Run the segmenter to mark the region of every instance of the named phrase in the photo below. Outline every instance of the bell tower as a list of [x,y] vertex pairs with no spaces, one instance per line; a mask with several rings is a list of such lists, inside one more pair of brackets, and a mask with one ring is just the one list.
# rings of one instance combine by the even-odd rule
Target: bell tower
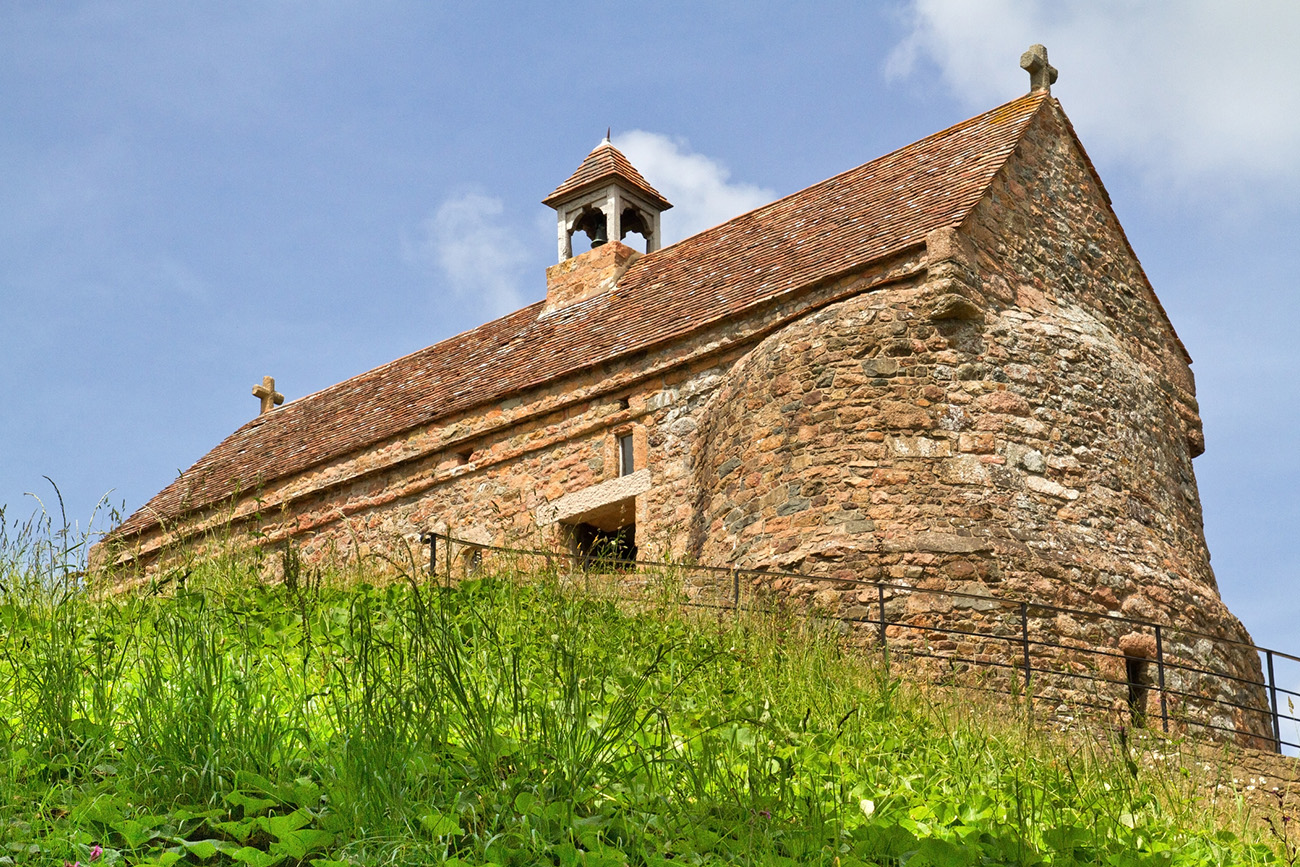
[[557,211],[558,261],[563,262],[573,256],[572,239],[575,232],[585,231],[595,249],[611,240],[620,241],[632,232],[642,235],[646,243],[646,253],[655,252],[661,245],[660,214],[673,206],[654,189],[620,151],[613,146],[607,133],[605,139],[592,150],[572,175],[542,202]]

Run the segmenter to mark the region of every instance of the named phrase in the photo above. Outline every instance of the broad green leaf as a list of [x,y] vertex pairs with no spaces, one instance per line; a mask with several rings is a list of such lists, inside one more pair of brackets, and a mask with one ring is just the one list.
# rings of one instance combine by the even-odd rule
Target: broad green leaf
[[179,808],[170,813],[170,821],[177,823],[183,823],[195,819],[202,819],[204,820],[221,816],[226,814],[226,811],[222,809],[194,810],[183,808]]
[[296,859],[303,859],[309,852],[325,848],[332,844],[334,840],[334,835],[327,831],[309,828],[305,828],[285,833],[277,842],[272,843],[269,851],[273,854],[284,854]]
[[932,867],[965,867],[974,863],[975,854],[950,842],[936,838],[929,838],[921,841],[914,858],[909,860],[908,864],[928,865]]
[[308,811],[300,809],[285,815],[263,817],[258,821],[273,837],[280,838],[289,833],[309,825],[312,820],[312,816]]
[[250,771],[238,771],[235,777],[235,785],[246,792],[260,792],[265,795],[276,795],[281,787],[270,779]]
[[628,856],[617,848],[603,846],[597,851],[589,852],[586,859],[586,867],[624,867],[630,862]]
[[271,867],[288,857],[284,855],[273,855],[253,847],[246,846],[229,854],[235,862],[246,863],[255,867]]
[[230,850],[231,851],[239,847],[234,847],[224,841],[209,839],[195,841],[182,840],[178,842],[190,853],[203,860],[207,860],[219,852]]
[[106,825],[110,825],[123,819],[123,810],[120,804],[114,798],[105,796],[73,808],[72,815],[77,821],[88,821]]
[[421,815],[419,820],[422,827],[432,836],[439,837],[462,833],[460,827],[455,817],[446,815],[430,810]]
[[563,843],[553,849],[553,855],[558,858],[559,867],[576,867],[579,863],[579,853],[575,846],[569,843]]
[[231,805],[242,808],[244,817],[246,818],[260,815],[273,807],[278,805],[279,801],[275,799],[262,798],[251,796],[239,791],[234,791],[225,795],[224,800]]
[[352,829],[352,825],[345,815],[328,810],[324,810],[317,815],[315,823],[317,827],[337,833],[347,833]]
[[112,830],[120,836],[126,849],[136,849],[161,835],[155,827],[163,822],[157,817],[146,817],[146,820],[134,819],[127,819],[111,823]]
[[290,803],[297,807],[304,808],[314,808],[320,805],[322,793],[321,787],[308,777],[300,777],[292,783],[282,786],[279,793]]
[[215,823],[213,828],[233,838],[241,843],[246,843],[257,830],[259,826],[257,820],[250,819],[241,821],[231,821]]

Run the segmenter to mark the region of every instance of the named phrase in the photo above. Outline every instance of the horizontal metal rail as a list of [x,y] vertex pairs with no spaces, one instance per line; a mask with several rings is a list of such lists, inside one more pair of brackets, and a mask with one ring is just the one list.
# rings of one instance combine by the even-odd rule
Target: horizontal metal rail
[[[979,669],[1001,670],[1018,675],[1019,686],[995,689],[962,683],[954,685],[1004,694],[1034,696],[1044,682],[1053,690],[1072,684],[1091,684],[1091,689],[1129,690],[1127,699],[1119,696],[1109,706],[1074,695],[1063,703],[1067,708],[1099,711],[1111,715],[1128,707],[1133,725],[1154,717],[1156,713],[1135,703],[1151,693],[1157,694],[1159,722],[1167,732],[1171,723],[1271,743],[1276,750],[1300,746],[1282,738],[1282,723],[1299,723],[1299,718],[1279,712],[1279,698],[1300,697],[1300,692],[1277,685],[1274,661],[1300,662],[1300,657],[1231,638],[1119,615],[1019,599],[866,580],[843,576],[698,564],[585,557],[576,553],[487,545],[432,531],[419,537],[429,548],[431,574],[438,575],[438,545],[445,545],[445,573],[451,581],[453,546],[519,557],[543,558],[551,569],[559,562],[587,571],[723,575],[730,579],[716,584],[713,602],[690,598],[674,602],[680,606],[722,612],[741,611],[745,600],[751,609],[758,601],[780,599],[743,585],[742,578],[770,581],[786,579],[844,589],[874,588],[877,598],[861,604],[877,616],[827,616],[834,621],[876,627],[876,643],[896,658],[936,660],[970,668],[952,675],[966,675]],[[1150,659],[1057,637],[1041,623],[1061,614],[1086,622],[1113,640],[1121,629],[1155,635],[1156,657]],[[1254,651],[1263,659],[1263,681],[1197,664],[1167,649],[1189,639],[1206,640],[1215,646]],[[1150,661],[1156,668],[1156,683],[1106,678],[1099,667],[1087,672],[1035,666],[1036,651],[1094,660],[1094,665]],[[949,641],[969,639],[1006,646],[1007,659],[977,658],[954,652],[932,652],[901,641],[896,631],[892,646],[887,632],[890,628]],[[1267,704],[1254,706],[1225,698],[1209,697],[1169,685],[1169,675],[1212,678],[1223,684],[1257,688]],[[1218,724],[1169,709],[1170,698],[1185,707],[1220,708],[1271,721],[1271,737]],[[911,613],[910,618],[927,612],[961,625],[915,624],[904,618],[888,619],[887,604],[911,596],[940,598],[956,604],[948,610]],[[978,629],[985,624],[1005,630],[1002,634]],[[962,599],[976,604],[959,605]]]

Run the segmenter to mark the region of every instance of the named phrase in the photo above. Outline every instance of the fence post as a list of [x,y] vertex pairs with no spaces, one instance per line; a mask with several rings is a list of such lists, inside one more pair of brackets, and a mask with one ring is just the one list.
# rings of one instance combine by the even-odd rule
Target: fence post
[[447,588],[450,589],[452,580],[452,547],[450,534],[445,539],[446,544],[444,545],[445,551],[446,581]]
[[732,585],[733,611],[736,617],[739,618],[740,608],[740,585],[739,572],[737,568],[733,566],[732,573]]
[[1278,707],[1276,682],[1274,673],[1273,650],[1265,650],[1267,664],[1272,722],[1275,744],[1278,752],[1282,753],[1282,748],[1280,736],[1280,721]]
[[1022,623],[1022,640],[1024,671],[1024,689],[1026,697],[1030,697],[1031,681],[1031,666],[1028,627],[1028,603],[1023,601],[1020,604],[1020,612]]
[[877,583],[878,595],[878,612],[879,616],[878,625],[878,643],[882,649],[887,648],[885,602],[883,585]]
[[1158,678],[1158,684],[1160,692],[1160,702],[1163,732],[1168,733],[1169,725],[1165,687],[1165,674],[1163,654],[1162,627],[1157,623],[1154,627],[1155,632]]
[[436,532],[430,531],[427,536],[427,540],[430,548],[429,555],[429,568],[431,577],[436,577],[437,567],[436,559],[437,549],[437,536]]

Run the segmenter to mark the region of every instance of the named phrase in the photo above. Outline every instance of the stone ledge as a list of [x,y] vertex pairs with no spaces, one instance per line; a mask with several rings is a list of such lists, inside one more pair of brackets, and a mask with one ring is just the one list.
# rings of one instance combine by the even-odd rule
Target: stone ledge
[[628,475],[608,480],[562,496],[550,503],[544,504],[537,509],[537,522],[540,527],[562,522],[569,522],[584,514],[645,493],[651,486],[651,473],[647,467]]

